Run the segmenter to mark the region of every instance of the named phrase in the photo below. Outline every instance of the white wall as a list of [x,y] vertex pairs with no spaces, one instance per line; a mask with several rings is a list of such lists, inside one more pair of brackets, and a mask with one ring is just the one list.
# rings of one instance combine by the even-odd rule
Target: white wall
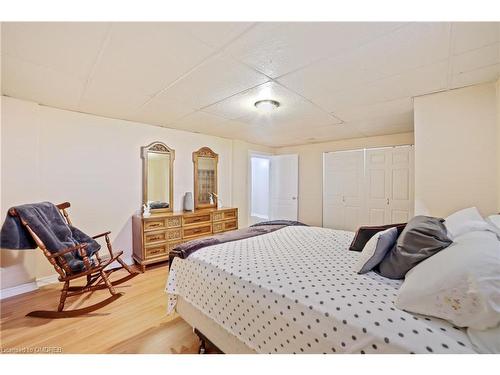
[[500,213],[500,78],[496,84],[496,100],[497,122],[497,188],[498,186],[497,193],[497,212]]
[[[72,205],[70,211],[74,224],[90,234],[111,230],[113,242],[116,248],[124,250],[127,257],[132,253],[131,226],[131,216],[141,207],[142,193],[142,161],[140,157],[140,147],[155,141],[162,141],[175,150],[174,173],[174,210],[182,210],[182,199],[184,192],[193,190],[193,173],[192,152],[203,146],[208,146],[219,154],[219,194],[225,205],[232,205],[233,141],[227,139],[119,120],[111,119],[41,106],[34,103],[2,96],[1,208],[2,216],[9,207],[22,203],[48,200],[54,202],[70,201]],[[1,276],[2,288],[6,288],[52,274],[53,270],[45,259],[36,251],[13,251],[1,250]]]
[[394,135],[360,138],[329,142],[298,146],[277,148],[276,153],[280,154],[297,153],[299,157],[299,220],[310,225],[322,226],[322,209],[323,153],[325,152],[357,149],[367,147],[378,147],[413,144],[413,133],[404,133]]
[[415,153],[415,213],[427,214],[444,217],[461,208],[472,206],[477,206],[484,216],[499,210],[499,193],[500,187],[498,163],[500,162],[497,152],[499,148],[496,89],[495,84],[491,83],[418,97],[414,99]]
[[263,218],[269,218],[269,194],[270,160],[269,158],[257,157],[251,157],[251,208],[251,215]]
[[249,212],[249,156],[252,151],[271,154],[274,153],[274,149],[270,147],[253,144],[238,140],[234,140],[233,143],[233,172],[232,201],[234,206],[238,207],[239,217],[239,226],[244,227],[248,226]]

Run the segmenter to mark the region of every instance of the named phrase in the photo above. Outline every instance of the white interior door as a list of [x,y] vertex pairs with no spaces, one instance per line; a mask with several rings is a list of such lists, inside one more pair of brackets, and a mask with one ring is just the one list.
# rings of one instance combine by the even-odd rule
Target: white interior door
[[367,222],[370,225],[380,225],[394,223],[406,222],[413,216],[414,198],[414,177],[413,146],[402,146],[396,147],[373,149],[366,150],[366,183],[365,181]]
[[363,184],[364,178],[364,150],[324,153],[324,175],[323,198],[323,226],[336,229],[350,230],[354,230],[365,220]]
[[298,216],[298,154],[290,154],[288,155],[277,155],[271,157],[270,176],[270,214],[271,220],[276,220],[280,219],[289,220],[297,220]]

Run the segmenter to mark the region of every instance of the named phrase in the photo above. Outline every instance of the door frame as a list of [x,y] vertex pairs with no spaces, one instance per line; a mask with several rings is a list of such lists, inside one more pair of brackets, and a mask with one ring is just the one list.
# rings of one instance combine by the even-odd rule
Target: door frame
[[[251,157],[261,157],[271,159],[275,154],[260,151],[248,150],[247,157],[247,215],[247,222],[249,226],[253,224],[252,219],[251,213],[252,209],[251,210],[252,198],[252,172]],[[269,174],[271,173],[269,167]]]

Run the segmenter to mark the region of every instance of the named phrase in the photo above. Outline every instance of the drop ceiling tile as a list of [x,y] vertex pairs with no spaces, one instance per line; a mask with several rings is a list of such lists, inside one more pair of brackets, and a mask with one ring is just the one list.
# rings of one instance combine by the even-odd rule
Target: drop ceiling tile
[[140,92],[110,85],[104,85],[96,81],[91,81],[86,86],[78,106],[79,110],[83,112],[96,114],[104,116],[122,119],[138,120],[132,116],[142,107],[140,106],[151,98]]
[[289,132],[288,131],[284,134],[281,132],[274,132],[273,137],[274,141],[282,146],[287,146],[297,144],[315,143],[339,140],[340,139],[357,138],[365,136],[358,129],[348,124],[341,124],[343,125],[328,126],[309,128],[304,128]]
[[414,131],[413,125],[409,124],[398,124],[394,125],[388,125],[384,127],[374,127],[365,129],[361,128],[360,131],[367,137],[387,135],[394,134],[406,133]]
[[405,73],[385,78],[366,85],[353,87],[349,89],[336,92],[332,92],[329,96],[317,97],[311,99],[324,108],[328,108],[334,114],[339,110],[343,108],[367,106],[388,101],[410,97],[438,91],[445,89],[447,84],[448,64],[447,60],[438,63],[405,72]]
[[133,91],[146,95],[153,95],[180,77],[209,56],[214,50],[178,28],[172,23],[140,22],[142,23],[113,23],[108,41],[95,68],[92,80],[96,87],[110,87],[129,92]]
[[76,109],[81,94],[84,88],[84,81],[63,73],[38,65],[33,64],[8,56],[2,56],[2,94],[35,102],[46,105],[64,109]]
[[389,134],[394,134],[413,131],[413,114],[410,115],[406,114],[399,114],[397,115],[387,115],[382,117],[347,123],[346,126],[351,126],[356,128],[366,136],[373,136]]
[[278,78],[278,82],[319,104],[329,111],[333,111],[334,107],[326,105],[332,93],[344,90],[348,90],[354,86],[369,84],[383,78],[394,76],[421,67],[429,65],[448,58],[449,31],[449,23],[414,23],[398,29],[363,46],[338,57],[320,61],[288,75]]
[[[204,109],[204,111],[215,114],[219,116],[256,126],[260,125],[275,128],[285,128],[333,125],[341,122],[339,119],[325,112],[296,94],[273,82],[268,82],[238,95],[236,95]],[[264,113],[258,110],[254,105],[257,100],[270,99],[277,100],[280,104],[279,108],[269,113]]]
[[139,107],[131,117],[136,121],[144,122],[162,126],[167,126],[195,111],[195,109],[165,92],[151,99],[149,97],[147,102],[142,100],[145,105]]
[[495,81],[500,78],[500,64],[493,65],[468,71],[459,73],[453,76],[451,80],[450,88],[456,88],[483,83]]
[[109,27],[109,23],[85,22],[4,22],[2,26],[2,53],[33,64],[38,65],[58,71],[67,75],[71,75],[81,79],[87,78],[98,54]]
[[354,48],[402,26],[402,23],[371,22],[366,23],[346,22],[315,22],[291,23],[262,23],[257,25],[229,46],[227,51],[237,58],[273,78],[280,76],[294,70],[305,66],[319,59],[338,54],[346,50]]
[[452,24],[452,50],[453,54],[461,53],[500,41],[500,23],[496,22],[458,22]]
[[250,28],[254,24],[247,22],[180,22],[175,25],[182,30],[188,33],[206,44],[215,48],[221,48],[229,42],[236,38]]
[[452,74],[455,76],[472,70],[484,68],[500,63],[500,43],[495,43],[490,45],[469,51],[452,57]]
[[398,99],[362,106],[356,106],[338,109],[336,110],[335,114],[346,122],[357,121],[372,118],[381,117],[390,114],[404,114],[413,113],[413,101],[411,97],[407,97]]
[[165,93],[172,97],[184,102],[191,107],[197,109],[204,107],[251,88],[268,81],[267,77],[251,69],[229,57],[222,54],[220,54],[209,59],[199,66],[188,75],[177,82],[166,90]]

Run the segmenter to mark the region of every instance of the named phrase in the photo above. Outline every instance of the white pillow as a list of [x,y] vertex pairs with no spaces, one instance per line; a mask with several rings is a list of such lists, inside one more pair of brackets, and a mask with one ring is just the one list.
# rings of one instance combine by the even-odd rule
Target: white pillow
[[490,215],[488,218],[490,222],[494,224],[494,225],[500,229],[500,214],[496,214],[498,215]]
[[420,263],[407,273],[403,284],[400,289],[395,305],[399,308],[410,312],[433,316],[445,319],[460,327],[468,327],[481,330],[497,326],[500,322],[500,242],[494,233],[486,231],[479,232],[475,231],[459,236],[452,245]]
[[476,207],[470,207],[472,208],[463,209],[452,214],[446,218],[444,224],[447,228],[448,234],[452,239],[468,232],[473,231],[480,231],[487,230],[489,225],[483,218],[480,214]]
[[392,227],[374,234],[365,245],[361,253],[355,268],[360,275],[370,271],[382,261],[388,251],[392,249],[397,240],[398,232],[397,227]]

